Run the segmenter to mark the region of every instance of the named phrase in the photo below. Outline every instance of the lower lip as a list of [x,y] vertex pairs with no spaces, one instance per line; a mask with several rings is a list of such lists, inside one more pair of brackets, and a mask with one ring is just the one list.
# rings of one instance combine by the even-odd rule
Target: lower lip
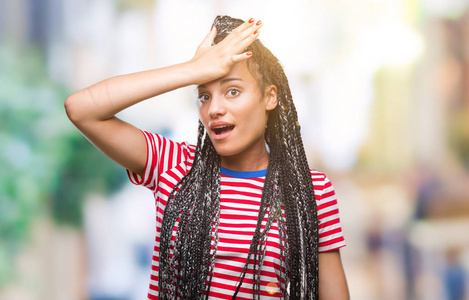
[[223,132],[222,134],[216,135],[215,132],[212,131],[213,135],[213,139],[216,140],[222,140],[226,138],[231,135],[231,134],[234,129],[233,127],[231,130]]

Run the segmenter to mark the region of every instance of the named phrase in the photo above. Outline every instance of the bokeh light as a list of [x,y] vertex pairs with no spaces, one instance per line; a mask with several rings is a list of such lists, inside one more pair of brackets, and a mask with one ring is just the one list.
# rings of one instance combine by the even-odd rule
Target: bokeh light
[[[305,146],[311,167],[325,172],[333,183],[338,196],[342,224],[347,245],[341,251],[352,299],[461,300],[469,299],[469,108],[469,2],[462,0],[300,0],[296,1],[264,0],[253,1],[199,0],[18,0],[0,2],[0,299],[76,299],[109,300],[146,298],[154,234],[154,201],[150,192],[130,184],[123,169],[98,152],[68,121],[63,108],[66,97],[76,91],[108,77],[160,67],[189,60],[209,30],[215,15],[224,14],[245,19],[253,17],[264,22],[260,38],[284,64],[298,110]],[[122,112],[118,116],[142,129],[161,133],[174,140],[195,142],[197,121],[194,87],[187,87],[141,103]]]

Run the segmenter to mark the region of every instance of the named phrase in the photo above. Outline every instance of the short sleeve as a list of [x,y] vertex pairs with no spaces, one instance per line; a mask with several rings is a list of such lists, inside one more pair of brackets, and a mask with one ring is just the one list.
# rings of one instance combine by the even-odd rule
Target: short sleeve
[[177,143],[158,134],[150,133],[146,131],[142,131],[142,133],[145,137],[147,148],[147,157],[143,175],[141,176],[129,170],[127,172],[130,181],[134,184],[143,186],[155,191],[157,188],[160,175],[177,166],[181,166],[184,171],[190,166],[191,168],[195,150],[195,146],[187,143]]
[[144,170],[143,175],[141,176],[127,169],[127,174],[131,182],[136,185],[141,185],[153,189],[155,188],[158,178],[158,165],[160,149],[160,144],[162,144],[162,137],[159,135],[150,133],[145,131],[141,131],[145,138],[146,142],[147,149],[147,153],[146,164]]
[[317,207],[317,211],[319,222],[319,252],[325,252],[334,250],[345,246],[345,241],[340,223],[339,210],[338,204],[335,192],[333,187],[326,175],[317,171],[313,170],[312,175]]

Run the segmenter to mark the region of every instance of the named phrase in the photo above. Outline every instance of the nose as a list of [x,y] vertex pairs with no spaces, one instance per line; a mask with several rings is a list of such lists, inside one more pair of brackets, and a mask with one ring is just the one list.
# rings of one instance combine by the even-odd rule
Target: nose
[[211,100],[210,101],[208,112],[208,113],[210,117],[215,119],[216,118],[222,116],[226,113],[226,108],[224,104],[223,97],[217,96],[219,97],[213,96]]

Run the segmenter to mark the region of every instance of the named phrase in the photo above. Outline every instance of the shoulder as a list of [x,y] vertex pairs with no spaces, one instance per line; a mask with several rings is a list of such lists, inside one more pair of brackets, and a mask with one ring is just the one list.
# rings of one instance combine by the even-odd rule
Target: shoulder
[[132,172],[127,172],[133,184],[144,185],[155,189],[161,175],[170,171],[173,170],[182,176],[191,168],[194,158],[196,146],[188,142],[176,142],[160,134],[155,133],[151,133],[147,131],[142,131],[145,137],[147,145],[147,154],[145,167],[142,175],[136,174]]
[[186,141],[182,142],[173,141],[173,140],[162,135],[157,133],[151,133],[147,131],[142,131],[146,138],[147,142],[147,146],[151,149],[156,150],[161,153],[165,153],[168,155],[173,155],[178,153],[182,153],[193,157],[196,149],[196,145]]
[[319,171],[315,169],[310,169],[310,172],[312,177],[313,183],[321,182],[327,178],[325,174],[324,173]]
[[315,189],[319,189],[321,190],[327,188],[332,187],[332,185],[329,179],[326,175],[326,174],[322,172],[315,169],[310,169],[310,171],[312,179],[313,184]]

